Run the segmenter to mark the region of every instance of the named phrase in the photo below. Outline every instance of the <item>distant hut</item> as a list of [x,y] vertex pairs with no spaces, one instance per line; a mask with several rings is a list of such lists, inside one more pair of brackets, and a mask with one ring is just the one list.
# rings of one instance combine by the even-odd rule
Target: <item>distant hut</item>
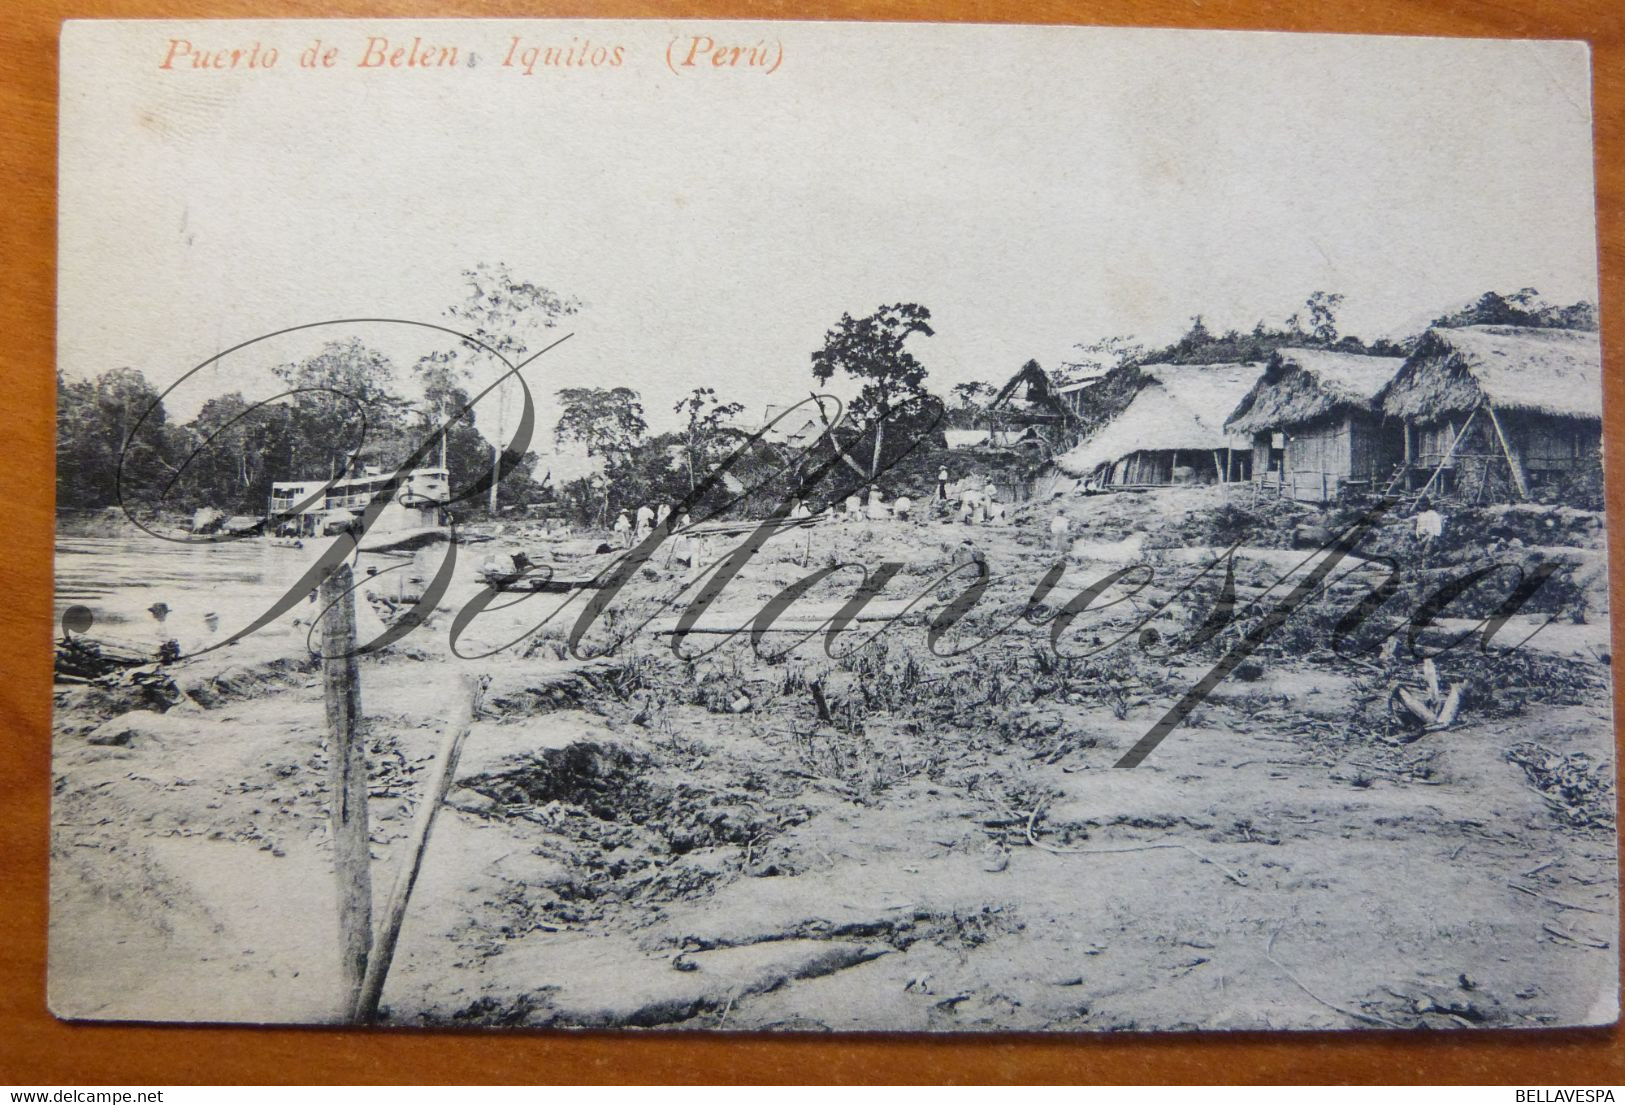
[[1223,419],[1258,381],[1264,366],[1250,363],[1205,365],[1145,365],[1138,370],[1144,383],[1122,411],[1076,447],[1057,458],[1057,465],[1070,476],[1091,478],[1097,486],[1127,488],[1249,480],[1252,462],[1251,439],[1224,429]]
[[983,429],[949,429],[943,432],[947,447],[951,450],[964,450],[985,446],[989,439],[990,431]]
[[944,430],[944,437],[949,450],[965,450],[972,449],[987,452],[1014,452],[1020,450],[1027,450],[1048,453],[1049,440],[1038,426],[1028,426],[1010,429],[978,430]]
[[1402,450],[1410,489],[1497,497],[1503,488],[1517,498],[1529,498],[1531,486],[1599,467],[1601,434],[1601,356],[1599,334],[1583,331],[1494,326],[1430,329],[1378,399],[1385,414],[1404,423]]
[[1399,421],[1384,419],[1375,399],[1403,365],[1402,358],[1366,356],[1315,349],[1285,348],[1273,354],[1263,374],[1224,423],[1230,432],[1251,437],[1253,481],[1259,486],[1297,500],[1326,502],[1348,486],[1386,485],[1402,458],[1402,430]]
[[988,443],[1003,448],[1031,445],[1049,455],[1067,448],[1075,438],[1077,420],[1072,404],[1064,397],[1062,386],[1035,360],[1029,360],[1000,389],[987,406],[986,418],[990,432]]
[[824,433],[824,426],[812,411],[805,407],[796,412],[791,405],[777,404],[767,404],[762,421],[758,427],[744,431],[748,435],[760,435],[761,440],[769,444],[786,446],[794,450],[803,451],[811,448]]
[[1096,372],[1085,376],[1076,378],[1065,384],[1057,384],[1054,388],[1055,399],[1077,419],[1085,419],[1090,412],[1093,391],[1106,379],[1108,372]]

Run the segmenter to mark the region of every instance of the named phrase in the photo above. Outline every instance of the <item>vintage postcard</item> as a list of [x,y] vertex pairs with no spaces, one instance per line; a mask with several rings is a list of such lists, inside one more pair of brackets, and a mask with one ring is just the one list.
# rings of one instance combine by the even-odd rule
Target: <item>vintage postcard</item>
[[948,25],[458,21],[69,22],[62,30],[51,1009],[65,1019],[811,1031],[1468,1030],[1610,1024],[1618,1015],[1617,861],[1589,52],[1583,43]]

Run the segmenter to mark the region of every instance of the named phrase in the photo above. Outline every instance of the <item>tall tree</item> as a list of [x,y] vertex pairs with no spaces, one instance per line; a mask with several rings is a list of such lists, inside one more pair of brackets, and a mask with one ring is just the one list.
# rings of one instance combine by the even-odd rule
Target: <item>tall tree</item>
[[1337,326],[1336,313],[1345,298],[1342,294],[1317,291],[1310,295],[1305,304],[1305,308],[1308,313],[1310,337],[1318,344],[1329,346],[1336,344],[1339,338]]
[[[442,350],[423,356],[413,367],[413,374],[422,392],[422,402],[418,405],[419,427],[412,445],[413,452],[422,445],[429,434],[439,438],[425,455],[425,463],[443,464],[451,474],[453,502],[459,502],[470,494],[490,463],[490,445],[479,431],[477,413],[467,389],[468,371],[459,365],[456,351]],[[534,502],[544,492],[533,476],[537,463],[535,451],[527,451],[496,485],[499,510]],[[489,493],[483,505],[489,508]]]
[[556,392],[562,413],[556,425],[556,434],[560,440],[577,442],[588,455],[604,459],[608,463],[624,460],[642,439],[647,430],[641,399],[637,391],[624,387],[608,388],[566,388]]
[[635,465],[635,456],[647,430],[641,399],[636,391],[623,387],[609,388],[569,388],[560,390],[556,396],[563,412],[555,427],[556,437],[561,441],[571,441],[580,444],[588,456],[600,458],[605,462],[606,478],[603,482],[600,521],[604,521],[609,509],[610,493],[618,470],[630,471]]
[[687,416],[683,440],[690,493],[697,487],[701,473],[709,473],[712,465],[720,461],[728,446],[741,440],[743,436],[731,423],[744,411],[743,403],[719,401],[716,391],[709,387],[698,387],[674,406],[674,413]]
[[[463,301],[447,309],[447,315],[468,334],[516,365],[542,345],[541,335],[557,326],[559,319],[579,311],[579,302],[535,283],[517,279],[506,264],[481,264],[463,272],[468,291]],[[488,507],[494,515],[498,507],[498,486],[502,479],[506,426],[506,381],[497,387],[498,412],[491,444],[491,481]],[[472,360],[483,353],[478,346],[465,345],[461,353]],[[507,371],[506,366],[499,365],[494,370]]]
[[[928,309],[917,304],[903,303],[881,307],[861,320],[844,313],[839,323],[826,333],[823,346],[812,354],[812,374],[823,385],[839,373],[858,383],[861,388],[846,410],[861,434],[873,432],[873,442],[867,479],[874,481],[881,469],[887,423],[908,405],[918,406],[932,398],[924,386],[927,370],[904,344],[913,335],[933,336]],[[842,458],[857,468],[843,450]]]
[[91,380],[69,382],[58,374],[58,409],[57,474],[59,506],[87,508],[108,506],[121,501],[128,507],[158,506],[176,469],[174,432],[157,392],[136,368],[114,368]]
[[388,356],[355,338],[327,342],[317,353],[298,362],[277,367],[274,371],[293,391],[294,428],[291,463],[300,469],[287,477],[325,478],[339,473],[352,456],[363,451],[387,463],[403,436],[406,401],[399,396],[396,368]]
[[238,392],[209,399],[186,429],[187,439],[179,482],[185,500],[192,506],[206,505],[249,512],[265,509],[272,482],[292,468],[296,427],[293,408],[284,403],[251,404]]

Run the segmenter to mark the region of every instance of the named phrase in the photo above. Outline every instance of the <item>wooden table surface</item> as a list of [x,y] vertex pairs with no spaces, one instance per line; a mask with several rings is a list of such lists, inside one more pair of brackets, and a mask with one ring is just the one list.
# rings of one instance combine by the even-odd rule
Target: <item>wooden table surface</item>
[[[6,735],[0,774],[0,1082],[57,1087],[112,1084],[407,1082],[707,1081],[1452,1082],[1564,1085],[1625,1082],[1625,1051],[1620,1030],[1067,1036],[757,1036],[718,1034],[509,1033],[72,1025],[56,1022],[44,1008],[47,893],[53,481],[53,377],[57,35],[63,18],[390,17],[500,16],[794,18],[1066,23],[1396,34],[1586,39],[1593,49],[1610,512],[1625,523],[1625,250],[1625,5],[1616,0],[1307,0],[1112,0],[831,0],[795,5],[764,0],[691,0],[669,4],[606,0],[540,5],[452,0],[435,3],[277,0],[88,0],[36,3],[21,0],[0,16],[3,205],[5,375],[1,539],[11,597],[0,605],[0,721]],[[1614,610],[1625,610],[1620,589],[1625,543],[1616,531],[1613,547]]]

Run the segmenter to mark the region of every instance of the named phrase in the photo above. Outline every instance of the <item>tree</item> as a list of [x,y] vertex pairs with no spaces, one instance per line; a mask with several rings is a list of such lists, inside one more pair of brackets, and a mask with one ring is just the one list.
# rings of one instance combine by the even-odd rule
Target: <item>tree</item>
[[[556,326],[560,318],[577,313],[581,303],[532,282],[516,280],[506,264],[489,265],[482,263],[463,273],[469,291],[463,302],[447,309],[448,317],[466,328],[465,332],[515,365],[524,360],[540,343],[540,335]],[[489,508],[494,515],[498,508],[498,485],[503,477],[506,379],[497,385],[498,414],[491,444],[491,477]],[[478,346],[466,342],[461,352],[470,357],[484,353]]]
[[951,391],[957,400],[960,409],[968,411],[977,411],[983,407],[983,398],[995,394],[997,390],[990,384],[983,381],[971,381],[953,385]]
[[297,363],[281,365],[273,371],[293,392],[292,465],[302,470],[285,478],[328,477],[340,473],[352,456],[366,450],[382,461],[399,448],[404,432],[405,401],[397,394],[396,367],[386,355],[355,338],[327,342],[319,352]]
[[556,434],[561,441],[573,441],[581,445],[588,456],[603,458],[607,464],[624,460],[642,439],[647,429],[640,397],[636,391],[625,387],[609,388],[567,388],[556,392],[562,413],[556,425]]
[[176,452],[175,428],[169,424],[158,393],[138,370],[126,367],[110,370],[91,380],[68,382],[58,373],[57,503],[69,508],[97,508],[122,502],[129,507],[159,504],[177,468],[173,458]]
[[[438,351],[419,358],[412,371],[424,395],[419,409],[421,423],[411,450],[416,451],[427,435],[439,435],[438,447],[426,454],[425,463],[443,464],[453,476],[452,497],[455,502],[473,490],[471,485],[488,469],[491,446],[477,428],[477,416],[464,383],[468,374],[458,366],[456,352]],[[507,475],[498,482],[498,510],[532,502],[544,493],[533,474],[538,462],[534,451],[527,451],[519,462],[508,467]]]
[[1535,288],[1526,287],[1509,294],[1487,292],[1457,311],[1448,313],[1433,320],[1431,326],[1453,328],[1477,325],[1508,325],[1547,328],[1578,329],[1592,331],[1599,329],[1595,305],[1583,300],[1566,306],[1557,306],[1546,302]]
[[1316,342],[1322,345],[1331,346],[1339,341],[1335,313],[1345,298],[1342,294],[1317,291],[1310,295],[1305,304],[1309,319],[1309,336]]
[[210,399],[184,430],[186,438],[180,476],[181,498],[191,506],[209,505],[239,511],[256,512],[265,508],[273,480],[290,470],[296,426],[293,409],[285,403],[251,404],[238,392]]
[[635,453],[647,430],[639,394],[628,387],[609,388],[566,388],[556,393],[562,412],[555,428],[556,439],[580,444],[588,456],[601,458],[605,465],[605,478],[601,487],[600,522],[607,520],[611,493],[619,478],[624,480],[635,465]]
[[1129,364],[1141,361],[1145,354],[1145,347],[1128,336],[1112,336],[1088,343],[1078,343],[1074,346],[1081,354],[1077,360],[1064,362],[1056,375],[1057,383],[1064,385],[1078,380],[1098,377]]
[[674,413],[687,416],[687,423],[683,438],[689,489],[692,494],[699,483],[699,472],[709,473],[712,465],[720,461],[725,450],[745,436],[732,426],[733,420],[744,411],[744,405],[736,402],[723,403],[717,397],[715,390],[709,387],[698,387],[673,407]]
[[1302,308],[1288,317],[1280,328],[1269,327],[1261,320],[1246,334],[1232,328],[1219,335],[1210,330],[1201,315],[1194,316],[1186,333],[1170,346],[1148,352],[1136,352],[1131,361],[1138,364],[1161,363],[1190,364],[1264,362],[1277,350],[1289,346],[1316,346],[1354,354],[1393,355],[1402,351],[1395,343],[1384,340],[1369,344],[1354,336],[1341,336],[1337,324],[1337,312],[1344,300],[1343,294],[1316,291],[1307,298]]
[[56,462],[57,502],[58,508],[87,508],[104,506],[113,501],[111,469],[103,459],[113,457],[117,444],[103,441],[104,431],[97,413],[94,381],[67,381],[59,370],[57,374],[57,409]]
[[[847,407],[848,417],[857,424],[859,437],[872,433],[873,441],[867,479],[873,481],[881,470],[887,423],[910,405],[916,409],[933,398],[923,385],[928,372],[905,346],[911,335],[933,336],[928,309],[915,303],[886,306],[859,320],[844,313],[838,325],[826,332],[823,347],[811,354],[813,376],[825,385],[839,372],[860,384],[860,391]],[[841,456],[853,469],[860,471],[843,450]]]

